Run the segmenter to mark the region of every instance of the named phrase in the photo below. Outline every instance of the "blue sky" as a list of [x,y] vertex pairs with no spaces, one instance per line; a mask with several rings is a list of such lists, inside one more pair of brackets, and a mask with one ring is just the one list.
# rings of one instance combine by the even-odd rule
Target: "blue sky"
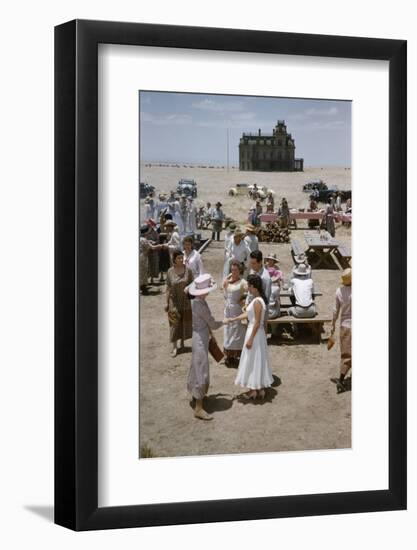
[[305,166],[341,166],[346,167],[351,165],[351,101],[298,99],[244,96],[235,96],[141,91],[139,95],[140,101],[140,152],[142,161],[159,161],[201,163],[207,164],[226,165],[227,129],[229,129],[229,157],[231,165],[238,165],[238,148],[239,140],[243,132],[258,132],[259,127],[265,133],[270,134],[278,119],[284,119],[287,125],[287,130],[295,138],[296,158],[304,158]]

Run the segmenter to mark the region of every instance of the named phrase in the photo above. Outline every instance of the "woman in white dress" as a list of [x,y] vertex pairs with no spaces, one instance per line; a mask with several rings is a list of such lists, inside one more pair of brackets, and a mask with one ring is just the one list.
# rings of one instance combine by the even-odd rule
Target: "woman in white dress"
[[[226,318],[239,316],[242,312],[242,307],[247,290],[247,285],[245,280],[241,278],[242,271],[240,263],[236,261],[232,261],[231,266],[231,273],[224,279],[223,286],[225,301],[224,317]],[[239,320],[224,326],[224,353],[226,357],[225,362],[225,366],[237,366],[239,361],[245,338],[246,328]]]
[[250,390],[242,395],[243,398],[248,399],[264,398],[266,388],[271,386],[273,381],[272,373],[269,365],[267,343],[265,327],[265,314],[267,305],[267,301],[263,292],[262,284],[262,280],[259,275],[253,274],[248,276],[247,282],[248,286],[248,291],[253,297],[245,312],[234,318],[225,319],[226,322],[232,322],[238,320],[248,319],[248,324],[236,379],[234,383]]

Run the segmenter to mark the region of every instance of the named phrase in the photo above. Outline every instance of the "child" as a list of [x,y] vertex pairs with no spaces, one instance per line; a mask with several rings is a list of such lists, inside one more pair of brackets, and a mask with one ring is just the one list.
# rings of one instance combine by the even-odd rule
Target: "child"
[[278,268],[278,259],[275,254],[265,257],[265,266],[271,278],[281,288],[283,281],[283,273]]

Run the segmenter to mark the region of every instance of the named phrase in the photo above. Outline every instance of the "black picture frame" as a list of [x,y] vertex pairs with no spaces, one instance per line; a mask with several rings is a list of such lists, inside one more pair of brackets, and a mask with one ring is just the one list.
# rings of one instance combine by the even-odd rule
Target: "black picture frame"
[[[76,530],[86,530],[333,514],[406,509],[406,134],[406,41],[230,29],[189,27],[79,20],[75,20],[55,27],[55,523]],[[379,60],[389,61],[389,399],[389,488],[385,490],[237,499],[98,508],[98,313],[98,44],[140,45],[176,48],[228,51]]]

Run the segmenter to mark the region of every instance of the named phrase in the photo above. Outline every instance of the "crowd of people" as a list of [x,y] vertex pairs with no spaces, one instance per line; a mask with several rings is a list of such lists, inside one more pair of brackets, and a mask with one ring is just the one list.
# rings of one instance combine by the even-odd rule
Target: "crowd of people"
[[[148,294],[148,286],[157,278],[160,284],[166,282],[166,311],[168,318],[172,358],[184,349],[185,341],[192,338],[192,355],[187,387],[195,401],[194,416],[207,421],[212,418],[202,406],[210,381],[208,351],[213,332],[223,326],[223,350],[226,366],[239,368],[234,383],[248,390],[239,396],[243,399],[264,399],[267,388],[273,383],[267,348],[267,321],[281,316],[281,292],[284,288],[292,301],[287,315],[300,318],[312,318],[317,314],[312,269],[305,254],[294,256],[295,266],[285,279],[276,254],[263,255],[258,242],[255,223],[251,223],[242,228],[234,223],[228,223],[225,228],[223,278],[221,288],[224,298],[224,318],[218,321],[213,318],[206,299],[217,287],[211,275],[205,272],[202,256],[194,247],[194,235],[198,217],[192,198],[180,197],[179,201],[173,192],[169,198],[160,193],[157,204],[152,197],[145,200],[146,220],[140,229],[140,288],[143,295]],[[338,393],[346,390],[345,377],[351,366],[351,340],[350,331],[351,305],[351,269],[343,271],[341,287],[336,291],[331,337],[332,341],[338,316],[341,315],[340,333],[341,365],[339,378],[334,379]],[[222,205],[219,201],[213,208],[209,202],[201,215],[208,215],[212,225],[212,239],[219,241],[226,217],[222,210]],[[278,214],[284,218],[289,216],[288,202],[283,198]],[[329,200],[329,212],[335,205]]]

